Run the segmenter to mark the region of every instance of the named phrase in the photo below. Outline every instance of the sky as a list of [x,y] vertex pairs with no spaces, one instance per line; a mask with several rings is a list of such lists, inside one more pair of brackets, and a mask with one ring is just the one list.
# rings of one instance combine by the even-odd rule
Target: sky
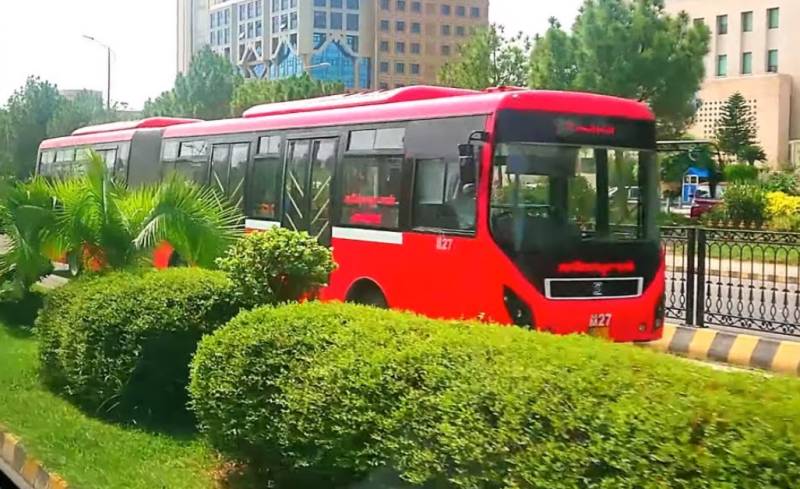
[[[112,47],[112,100],[129,104],[133,108],[141,108],[147,98],[156,96],[172,86],[176,72],[176,0],[36,0],[14,1],[4,0],[3,12],[0,16],[0,106],[4,105],[9,96],[24,83],[28,75],[35,75],[55,83],[62,89],[93,89],[106,91],[106,48],[81,37],[86,34]],[[571,25],[583,0],[491,0],[490,15],[492,21],[506,26],[508,33],[524,32],[532,35],[547,29],[547,19],[552,16],[559,18],[566,27]]]

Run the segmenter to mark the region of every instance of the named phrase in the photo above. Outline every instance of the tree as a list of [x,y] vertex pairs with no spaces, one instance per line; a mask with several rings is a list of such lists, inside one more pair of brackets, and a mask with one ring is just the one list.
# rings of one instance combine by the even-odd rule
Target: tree
[[570,34],[566,34],[557,23],[553,23],[547,33],[538,40],[532,56],[530,83],[537,88],[566,88],[630,98],[649,104],[658,117],[660,137],[675,137],[683,132],[691,120],[696,110],[695,96],[705,75],[703,60],[709,49],[710,35],[706,26],[695,26],[684,12],[674,17],[667,14],[662,0],[585,0]]
[[564,31],[556,18],[552,17],[549,20],[550,26],[544,36],[536,36],[530,60],[530,86],[534,88],[544,88],[556,90],[566,90],[573,87],[577,73],[577,69],[575,57],[575,49],[572,38]]
[[458,56],[455,61],[444,65],[438,75],[438,82],[448,86],[479,90],[497,86],[526,86],[528,77],[528,55],[531,45],[529,39],[521,33],[509,39],[504,37],[504,27],[492,24],[488,29],[478,30],[469,41],[459,49]]
[[112,121],[116,119],[114,111],[107,111],[100,95],[96,93],[84,90],[78,93],[73,100],[64,99],[59,105],[48,124],[47,137],[58,137],[67,135],[79,127]]
[[731,95],[721,109],[721,115],[716,124],[715,138],[720,149],[726,154],[753,163],[758,160],[765,159],[764,151],[756,144],[756,135],[757,131],[755,118],[741,93],[737,92]]
[[48,137],[47,126],[64,100],[59,93],[56,86],[37,77],[29,77],[24,86],[14,92],[7,102],[7,121],[10,125],[11,136],[10,153],[12,162],[6,173],[14,174],[21,179],[31,175],[35,169],[36,157],[40,142]]
[[231,106],[232,115],[238,117],[247,109],[260,104],[278,102],[290,101],[343,93],[345,89],[344,85],[340,83],[333,83],[312,79],[307,73],[302,75],[278,80],[246,80],[234,90]]
[[145,103],[144,112],[147,116],[170,116],[193,117],[212,120],[228,117],[234,91],[243,79],[234,65],[226,58],[215,53],[210,47],[206,46],[194,57],[187,73],[177,75],[173,88],[153,100],[149,100]]

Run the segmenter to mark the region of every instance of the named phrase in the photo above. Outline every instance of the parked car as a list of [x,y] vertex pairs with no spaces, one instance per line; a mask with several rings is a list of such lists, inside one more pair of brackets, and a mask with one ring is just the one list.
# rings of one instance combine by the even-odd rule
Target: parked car
[[690,217],[693,219],[698,219],[718,205],[722,203],[726,188],[724,184],[719,184],[717,187],[716,198],[712,198],[710,188],[708,185],[702,185],[698,187],[694,197],[690,211]]

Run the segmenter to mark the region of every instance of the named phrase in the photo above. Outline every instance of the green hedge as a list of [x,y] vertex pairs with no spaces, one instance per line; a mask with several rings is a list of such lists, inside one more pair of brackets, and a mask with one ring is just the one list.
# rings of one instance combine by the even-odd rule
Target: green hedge
[[228,321],[239,310],[232,301],[231,282],[223,273],[191,268],[177,268],[168,270],[137,273],[119,272],[101,276],[81,278],[49,294],[36,324],[40,345],[41,374],[47,383],[92,410],[142,421],[175,422],[174,416],[185,418],[186,386],[188,382],[188,365],[200,338]]
[[437,488],[795,488],[800,475],[800,383],[793,379],[768,379],[759,375],[723,373],[630,346],[609,344],[586,337],[558,337],[501,327],[459,322],[442,322],[394,312],[376,311],[355,306],[311,304],[248,311],[202,341],[193,361],[190,388],[192,406],[211,441],[227,455],[267,468],[289,487],[343,487],[376,475],[394,474],[407,483]]

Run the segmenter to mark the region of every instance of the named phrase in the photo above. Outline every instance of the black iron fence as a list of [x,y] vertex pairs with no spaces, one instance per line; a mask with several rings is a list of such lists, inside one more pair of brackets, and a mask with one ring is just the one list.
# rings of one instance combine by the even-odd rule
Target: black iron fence
[[678,228],[668,227],[662,229],[662,237],[666,253],[667,277],[666,291],[667,317],[698,328],[715,325],[789,335],[800,336],[800,234],[759,231],[700,228]]

